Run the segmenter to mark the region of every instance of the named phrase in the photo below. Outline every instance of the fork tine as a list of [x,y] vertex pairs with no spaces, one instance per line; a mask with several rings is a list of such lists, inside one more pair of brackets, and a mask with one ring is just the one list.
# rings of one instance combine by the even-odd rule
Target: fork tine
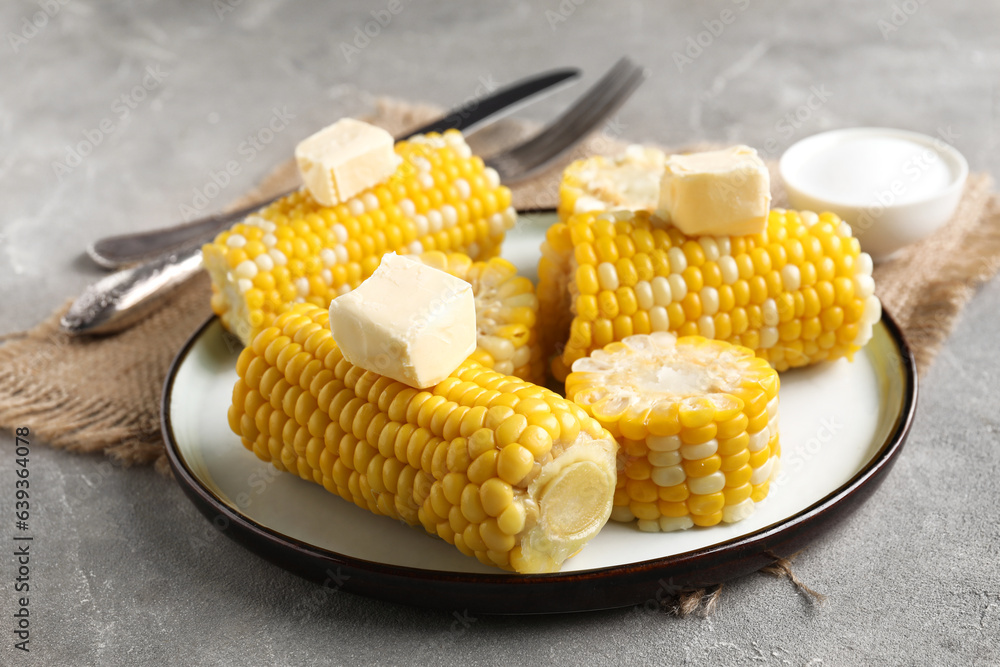
[[620,90],[624,89],[629,78],[639,69],[626,58],[621,58],[607,74],[593,86],[575,103],[547,127],[530,140],[512,150],[512,152],[527,148],[540,149],[552,141],[552,137],[585,121],[593,112],[595,108],[600,108],[618,96]]
[[594,95],[579,103],[572,114],[568,113],[534,138],[490,161],[491,165],[498,169],[507,182],[516,182],[535,173],[564,153],[581,140],[624,102],[644,79],[644,74],[636,69],[626,78],[607,88],[603,88]]
[[554,136],[578,125],[581,119],[586,117],[596,105],[603,104],[609,95],[614,95],[622,81],[635,67],[628,58],[621,58],[611,69],[568,109],[555,120],[527,141],[495,157],[494,161],[501,162],[510,168],[510,173],[506,174],[508,179],[517,177],[523,169],[520,163],[537,150],[542,150],[553,141]]
[[515,182],[531,175],[557,158],[581,140],[608,116],[620,107],[645,79],[646,73],[628,58],[622,58],[596,83],[564,113],[529,140],[487,160],[487,164],[496,169],[504,182]]
[[585,137],[613,112],[619,108],[644,79],[642,73],[637,71],[630,75],[593,104],[588,104],[585,112],[555,128],[536,144],[516,149],[520,158],[532,168],[537,167],[539,163],[554,159],[563,152]]
[[[556,120],[549,124],[549,128],[563,126],[567,124],[576,122],[580,116],[585,115],[590,107],[601,102],[609,94],[634,70],[635,66],[626,57],[618,60],[612,68],[599,80],[592,86],[572,105],[563,112]],[[548,136],[548,132],[542,131],[535,136],[539,139],[543,139]]]
[[[601,98],[592,104],[588,104],[584,112],[557,127],[547,136],[545,141],[541,141],[535,146],[530,147],[535,154],[535,160],[545,160],[553,158],[548,154],[561,152],[593,130],[609,115],[619,108],[644,79],[642,72],[638,70],[629,74],[627,78],[619,82]],[[525,150],[522,159],[528,159],[528,150]]]

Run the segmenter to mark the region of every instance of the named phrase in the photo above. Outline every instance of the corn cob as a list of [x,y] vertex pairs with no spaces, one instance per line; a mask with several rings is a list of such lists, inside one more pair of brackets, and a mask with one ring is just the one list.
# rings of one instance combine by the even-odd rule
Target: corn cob
[[423,263],[446,272],[471,284],[476,304],[477,334],[477,349],[470,358],[488,368],[534,382],[541,382],[545,373],[544,359],[537,337],[538,302],[531,280],[518,275],[515,265],[501,258],[493,258],[484,262],[474,262],[465,254],[430,251],[417,256]]
[[623,210],[654,210],[657,204],[660,181],[664,171],[665,154],[656,148],[633,145],[615,157],[594,156],[574,161],[564,170],[560,184],[558,212],[561,221],[565,221],[575,213]]
[[778,433],[778,374],[763,360],[754,356],[752,350],[697,336],[679,338],[663,331],[654,334],[629,336],[575,362],[566,382],[567,395],[610,431],[619,442],[619,472],[612,519],[625,522],[637,519],[640,531],[668,531],[735,522],[746,518],[769,492],[769,480],[776,471],[780,452]]
[[484,563],[522,572],[554,571],[600,530],[609,517],[614,492],[616,444],[610,434],[576,405],[546,389],[466,361],[451,376],[429,390],[420,391],[348,363],[330,335],[327,310],[310,304],[297,304],[258,334],[240,356],[228,423],[249,450],[281,470],[290,471],[374,513],[418,524]]
[[871,275],[872,261],[852,236],[850,227],[832,214],[775,210],[770,211],[766,233],[741,237],[688,237],[646,212],[584,213],[551,227],[542,246],[538,293],[545,349],[552,350],[563,340],[566,345],[552,365],[556,378],[564,379],[574,361],[603,346],[631,335],[660,331],[719,339],[749,348],[779,371],[842,357],[849,358],[869,340],[882,312]]
[[506,231],[515,223],[516,213],[510,206],[510,190],[500,185],[498,175],[471,152],[458,131],[448,131],[441,135],[431,134],[396,143],[395,150],[402,162],[388,181],[370,188],[345,203],[330,207],[320,205],[304,189],[280,199],[222,233],[203,248],[203,258],[213,283],[212,307],[226,328],[246,343],[276,315],[298,301],[326,307],[333,298],[357,286],[375,270],[383,254],[392,251],[415,254],[433,250],[465,252],[476,260],[497,256]]

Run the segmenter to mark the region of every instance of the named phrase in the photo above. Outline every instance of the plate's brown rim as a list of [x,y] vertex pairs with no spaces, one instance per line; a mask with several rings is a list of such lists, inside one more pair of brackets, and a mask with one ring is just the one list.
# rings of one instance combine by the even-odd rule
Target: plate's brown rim
[[[171,394],[177,371],[198,340],[217,318],[212,315],[192,334],[170,364],[161,399],[161,429],[169,462],[185,493],[205,516],[228,536],[281,567],[337,590],[341,589],[391,601],[441,609],[472,610],[482,613],[549,613],[592,610],[656,603],[685,588],[700,588],[753,572],[797,551],[830,526],[842,520],[873,493],[895,461],[910,431],[917,402],[916,362],[900,329],[885,310],[881,319],[900,354],[905,384],[902,409],[889,436],[860,472],[821,500],[785,519],[751,533],[704,548],[661,558],[594,570],[534,575],[488,574],[437,571],[372,562],[317,547],[268,528],[237,512],[200,483],[182,458],[174,438],[170,416]],[[566,589],[570,584],[578,586],[577,594],[567,596]]]

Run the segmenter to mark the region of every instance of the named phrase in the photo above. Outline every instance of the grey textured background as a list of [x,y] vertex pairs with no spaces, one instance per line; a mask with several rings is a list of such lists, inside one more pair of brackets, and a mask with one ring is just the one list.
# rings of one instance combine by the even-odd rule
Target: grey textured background
[[[0,81],[0,333],[28,328],[100,273],[79,257],[83,244],[99,235],[168,224],[228,159],[240,160],[243,170],[212,204],[233,198],[288,155],[296,142],[332,119],[369,108],[372,93],[457,105],[487,81],[503,83],[552,66],[577,65],[593,80],[623,52],[651,67],[652,77],[618,116],[625,137],[677,145],[700,139],[775,145],[775,155],[795,140],[822,129],[863,125],[894,126],[932,134],[950,126],[973,169],[1000,174],[1000,47],[997,3],[854,2],[850,3],[564,1],[475,3],[411,2],[349,63],[341,47],[388,2],[105,2],[69,0],[30,39],[12,39],[42,6],[25,0],[0,5]],[[0,566],[0,663],[56,665],[379,663],[428,664],[687,662],[694,664],[1000,664],[1000,504],[996,406],[1000,280],[978,293],[923,385],[919,413],[903,457],[871,503],[796,559],[797,574],[831,597],[815,609],[786,582],[755,574],[726,585],[716,616],[682,620],[635,609],[542,618],[479,618],[462,627],[451,615],[389,605],[342,593],[329,595],[302,614],[304,600],[322,590],[262,561],[212,530],[172,482],[148,470],[121,471],[94,457],[79,457],[35,444],[30,464],[35,497],[30,656],[12,650],[13,560],[5,555]],[[9,553],[14,467],[10,433],[0,433],[0,553]],[[726,8],[734,9],[735,20],[680,72],[673,57]],[[60,180],[51,166],[107,118],[114,124],[91,154]],[[295,119],[252,159],[239,144],[269,121],[274,108],[287,109]],[[166,73],[125,117],[119,98],[141,82],[148,66]],[[781,120],[807,103],[812,87],[824,87],[830,97],[795,128]],[[544,121],[583,89],[578,86],[521,113]]]

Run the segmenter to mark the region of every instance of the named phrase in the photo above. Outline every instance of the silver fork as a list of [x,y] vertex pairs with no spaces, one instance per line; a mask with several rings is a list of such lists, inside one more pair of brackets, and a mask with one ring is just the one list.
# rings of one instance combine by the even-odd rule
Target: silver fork
[[[111,333],[129,327],[151,313],[173,289],[182,284],[202,269],[201,253],[202,239],[197,239],[175,248],[160,258],[113,273],[89,286],[61,319],[61,329],[72,334],[98,334]],[[537,173],[566,153],[619,108],[646,78],[646,71],[627,58],[623,58],[565,112],[530,139],[486,160],[486,164],[496,170],[505,184],[515,183]]]
[[486,164],[496,170],[504,183],[514,183],[526,179],[542,170],[571,149],[621,106],[641,84],[647,76],[647,72],[627,58],[622,58],[570,108],[530,139],[486,160]]

